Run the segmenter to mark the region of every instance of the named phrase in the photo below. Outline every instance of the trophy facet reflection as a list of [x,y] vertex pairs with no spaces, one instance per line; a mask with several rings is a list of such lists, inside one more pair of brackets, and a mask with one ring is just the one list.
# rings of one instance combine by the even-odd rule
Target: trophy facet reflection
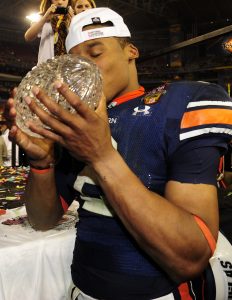
[[93,110],[97,107],[102,93],[102,78],[98,67],[88,59],[78,56],[68,54],[66,55],[58,56],[48,60],[47,61],[36,66],[29,72],[26,75],[22,80],[18,87],[16,95],[14,99],[17,114],[16,117],[16,123],[19,128],[31,136],[40,137],[40,135],[32,132],[28,127],[28,122],[32,121],[40,126],[48,128],[49,127],[43,125],[37,116],[33,113],[30,110],[24,99],[26,96],[30,96],[42,108],[46,111],[48,111],[44,105],[32,94],[32,86],[37,86],[41,88],[57,103],[65,109],[75,114],[75,109],[69,104],[63,96],[59,94],[57,90],[53,86],[54,81],[59,80],[68,84],[71,91],[77,94],[83,102],[84,102]]

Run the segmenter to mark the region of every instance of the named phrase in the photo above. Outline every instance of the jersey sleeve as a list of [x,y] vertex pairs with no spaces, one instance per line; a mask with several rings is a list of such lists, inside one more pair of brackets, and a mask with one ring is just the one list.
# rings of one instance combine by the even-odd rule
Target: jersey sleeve
[[228,149],[228,145],[232,137],[232,103],[231,99],[223,88],[216,84],[202,83],[198,83],[195,89],[189,89],[188,97],[189,101],[183,101],[183,105],[179,103],[179,115],[176,119],[177,114],[175,111],[175,118],[169,117],[167,129],[169,127],[168,139],[169,155],[168,174],[169,180],[174,180],[189,183],[197,183],[216,184],[216,178],[218,167],[220,157],[224,155]]
[[179,137],[181,141],[197,137],[204,135],[218,135],[223,136],[229,140],[232,138],[232,100],[221,86],[214,84],[210,84],[204,83],[192,100],[191,98],[181,119],[180,128],[180,133]]
[[184,183],[207,184],[216,185],[217,181],[217,174],[220,156],[222,155],[222,150],[220,147],[208,146],[202,147],[194,143],[196,141],[192,141],[180,148],[174,153],[169,163],[168,174],[168,180],[172,180],[177,181]]

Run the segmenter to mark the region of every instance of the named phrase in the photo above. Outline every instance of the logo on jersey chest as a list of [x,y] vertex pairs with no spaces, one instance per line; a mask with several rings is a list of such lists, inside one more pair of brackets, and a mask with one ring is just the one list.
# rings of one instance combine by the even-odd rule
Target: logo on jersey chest
[[144,116],[152,114],[150,112],[150,106],[146,105],[145,106],[141,106],[137,107],[134,108],[134,112],[131,114],[135,116],[140,115]]
[[162,95],[166,94],[167,90],[166,89],[167,84],[164,84],[154,89],[146,94],[143,99],[144,103],[149,105],[157,103],[160,99]]

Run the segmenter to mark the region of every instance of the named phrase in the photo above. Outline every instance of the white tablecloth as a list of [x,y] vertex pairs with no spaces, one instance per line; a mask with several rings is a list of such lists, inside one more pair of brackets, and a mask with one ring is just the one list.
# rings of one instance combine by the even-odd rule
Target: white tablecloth
[[18,225],[7,226],[2,224],[3,220],[23,214],[25,214],[25,208],[21,208],[8,211],[6,215],[0,217],[0,300],[66,300],[69,285],[71,281],[71,276],[70,267],[72,259],[75,237],[75,228],[60,230],[50,230],[45,232],[35,231],[30,227],[25,227]]

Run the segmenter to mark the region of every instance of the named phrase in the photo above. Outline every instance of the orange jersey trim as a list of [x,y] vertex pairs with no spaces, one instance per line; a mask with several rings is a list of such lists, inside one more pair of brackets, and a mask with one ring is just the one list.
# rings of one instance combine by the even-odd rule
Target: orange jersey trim
[[228,124],[232,125],[232,110],[224,109],[216,109],[210,108],[212,109],[204,109],[187,112],[184,113],[181,123],[181,129],[197,126],[201,125],[212,124]]
[[145,91],[144,87],[140,86],[138,89],[127,93],[121,96],[114,99],[111,103],[113,102],[115,105],[113,106],[115,106],[128,101],[134,98],[136,98],[143,95],[145,92]]
[[189,288],[187,283],[183,283],[179,285],[178,289],[180,294],[181,300],[193,300],[193,299],[190,294],[189,292]]
[[200,228],[204,235],[208,243],[212,253],[212,256],[216,248],[216,243],[215,239],[212,234],[211,232],[203,220],[199,217],[195,215],[194,214],[194,218],[196,222]]

